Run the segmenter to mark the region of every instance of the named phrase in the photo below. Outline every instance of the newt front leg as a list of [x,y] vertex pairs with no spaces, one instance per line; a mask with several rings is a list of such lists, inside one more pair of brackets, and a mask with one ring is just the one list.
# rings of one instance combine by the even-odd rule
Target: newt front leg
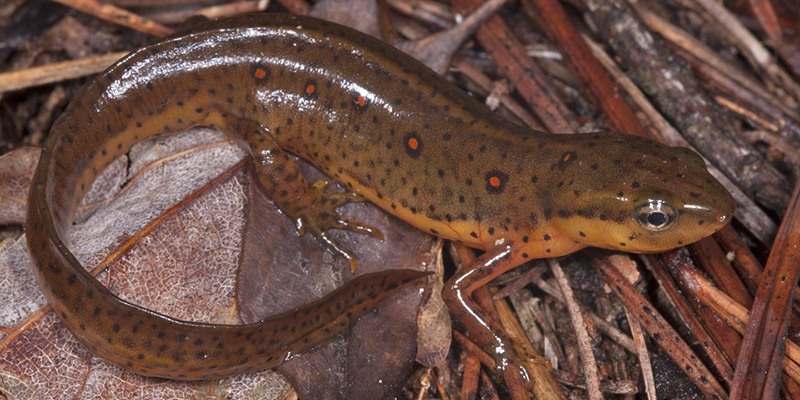
[[227,131],[234,132],[245,141],[255,161],[255,174],[260,186],[264,191],[287,216],[295,222],[298,231],[301,235],[308,231],[313,235],[328,249],[345,257],[348,261],[352,270],[356,270],[356,260],[352,253],[327,234],[329,229],[338,229],[367,234],[381,240],[383,236],[379,230],[367,224],[341,216],[335,209],[351,201],[360,201],[355,193],[326,193],[324,181],[310,185],[303,176],[298,166],[278,144],[267,129],[256,121],[232,116],[224,111],[209,115],[210,121],[221,122]]
[[499,372],[516,374],[525,384],[530,385],[530,378],[526,365],[539,362],[537,356],[530,354],[521,354],[504,332],[503,328],[497,322],[487,317],[472,298],[474,291],[488,283],[501,274],[527,261],[522,255],[522,250],[512,242],[508,242],[490,249],[471,264],[463,266],[445,285],[442,291],[443,298],[448,307],[465,326],[470,334],[470,338],[478,344],[485,351],[494,358]]

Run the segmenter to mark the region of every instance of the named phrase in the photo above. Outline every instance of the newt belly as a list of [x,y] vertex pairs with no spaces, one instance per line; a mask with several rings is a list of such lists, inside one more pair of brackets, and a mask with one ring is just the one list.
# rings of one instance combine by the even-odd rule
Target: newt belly
[[[99,172],[141,140],[202,125],[216,126],[252,153],[260,186],[302,230],[316,235],[332,250],[349,257],[349,252],[327,236],[328,228],[346,229],[380,236],[372,227],[337,216],[335,209],[350,197],[328,194],[306,182],[286,153],[303,157],[352,191],[423,231],[502,256],[505,261],[488,260],[457,275],[448,285],[444,297],[462,320],[481,317],[463,297],[498,274],[531,258],[563,255],[588,246],[639,252],[661,251],[699,240],[724,226],[735,208],[730,194],[707,172],[703,160],[689,149],[672,148],[650,140],[619,134],[548,135],[506,122],[412,58],[378,40],[335,24],[306,17],[260,14],[204,23],[133,52],[94,80],[79,93],[53,127],[37,168],[28,208],[27,237],[36,275],[48,300],[70,330],[95,353],[137,373],[179,379],[207,379],[274,366],[289,354],[304,350],[345,329],[348,321],[423,273],[396,271],[362,277],[298,312],[279,315],[250,325],[226,326],[179,321],[125,302],[112,294],[83,269],[63,243],[63,233],[70,224],[77,205]],[[503,338],[490,326],[493,335],[476,336],[486,347]],[[485,327],[484,321],[472,321],[467,327]]]

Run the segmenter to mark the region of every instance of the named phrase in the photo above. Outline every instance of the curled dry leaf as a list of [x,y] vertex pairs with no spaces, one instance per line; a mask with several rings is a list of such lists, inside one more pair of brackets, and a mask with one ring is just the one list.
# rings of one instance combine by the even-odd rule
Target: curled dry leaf
[[417,339],[417,362],[432,368],[438,365],[444,361],[448,353],[452,339],[452,326],[449,310],[439,294],[444,286],[444,266],[441,248],[438,248],[434,266],[436,279],[429,279],[431,293],[436,293],[421,307],[418,321],[420,328]]
[[[227,142],[224,134],[202,129],[165,138],[158,142],[141,144],[130,152],[130,165],[126,159],[96,182],[91,203],[83,203],[81,215],[69,233],[68,245],[84,266],[93,266],[99,280],[122,298],[155,311],[182,319],[201,322],[239,324],[239,308],[250,310],[259,293],[279,294],[278,311],[313,300],[341,284],[351,273],[325,263],[334,258],[307,236],[299,238],[285,217],[273,209],[273,219],[258,220],[265,225],[289,224],[285,240],[319,247],[315,263],[290,260],[275,267],[286,274],[277,282],[274,274],[262,275],[265,281],[251,280],[249,296],[237,292],[237,277],[251,279],[253,275],[239,272],[239,259],[247,257],[242,234],[250,211],[248,162],[243,151]],[[196,398],[209,394],[230,399],[247,398],[284,399],[291,388],[285,379],[269,370],[205,382],[182,382],[143,377],[122,370],[94,356],[79,344],[47,307],[32,274],[24,239],[0,244],[0,316],[0,336],[0,393],[15,398]],[[392,320],[399,314],[408,314],[402,329],[384,327],[388,322],[363,318],[367,331],[321,347],[328,349],[346,348],[344,352],[323,355],[331,365],[341,355],[355,361],[364,370],[384,361],[377,350],[387,351],[398,332],[405,332],[403,352],[398,355],[399,364],[408,365],[414,360],[417,309],[411,306],[411,298],[419,299],[426,292],[409,290],[404,300],[391,298],[374,314]],[[381,227],[389,240],[377,246],[369,245],[374,267],[402,268],[413,263],[390,252],[391,262],[380,262],[380,249],[401,243],[407,253],[414,253],[413,262],[420,264],[420,253],[433,260],[434,241],[425,235],[415,242],[408,235],[393,234],[390,226],[399,225],[374,208],[369,222]],[[318,381],[321,369],[304,369],[291,381]],[[308,287],[297,284],[295,291],[286,291],[288,276],[303,277]],[[275,241],[255,243],[276,250],[275,254],[286,254]],[[379,337],[371,346],[353,343],[364,337]],[[324,282],[317,279],[319,269],[335,278]],[[306,362],[303,354],[286,365]],[[365,383],[356,376],[350,382]],[[384,338],[375,334],[383,330]]]

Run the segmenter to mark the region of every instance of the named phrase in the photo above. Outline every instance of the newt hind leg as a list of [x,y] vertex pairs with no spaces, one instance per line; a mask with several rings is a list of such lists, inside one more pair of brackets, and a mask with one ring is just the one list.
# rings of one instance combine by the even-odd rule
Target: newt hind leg
[[341,255],[347,259],[352,270],[356,270],[356,259],[350,251],[329,235],[328,230],[337,229],[366,234],[382,240],[384,235],[376,228],[361,222],[344,217],[337,212],[337,208],[351,201],[360,201],[359,197],[353,193],[325,193],[327,181],[319,181],[312,185],[307,182],[298,166],[276,142],[269,131],[256,121],[231,116],[226,113],[219,113],[216,117],[210,116],[212,120],[219,118],[221,123],[216,125],[222,127],[224,131],[232,132],[242,139],[250,150],[255,162],[256,179],[266,195],[274,201],[280,210],[293,220],[300,234],[308,232],[315,236],[328,250]]

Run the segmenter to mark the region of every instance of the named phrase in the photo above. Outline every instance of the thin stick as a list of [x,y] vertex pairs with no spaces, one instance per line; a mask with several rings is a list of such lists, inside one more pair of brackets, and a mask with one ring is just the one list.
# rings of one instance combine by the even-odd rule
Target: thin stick
[[28,88],[81,77],[98,73],[103,71],[128,53],[129,52],[117,52],[75,60],[56,63],[24,69],[23,70],[0,73],[0,93],[5,92]]
[[[502,104],[529,127],[538,130],[545,130],[531,114],[526,111],[513,97],[507,94],[502,94],[500,98]],[[456,59],[452,64],[457,68],[468,78],[487,92],[491,91],[492,82],[487,76],[462,59]]]
[[726,29],[737,42],[745,55],[760,69],[766,73],[778,86],[783,88],[789,92],[796,100],[800,100],[800,85],[791,78],[775,61],[769,52],[752,33],[748,31],[741,22],[722,5],[715,0],[694,0],[706,10],[708,15],[716,20],[720,26]]
[[574,298],[574,294],[564,273],[557,261],[554,259],[548,259],[548,263],[555,277],[561,291],[564,296],[571,320],[578,339],[578,348],[582,364],[587,390],[588,398],[592,400],[602,400],[603,396],[601,390],[596,361],[592,348],[591,340],[590,340],[580,308]]
[[751,92],[762,98],[789,115],[796,116],[797,111],[776,96],[764,89],[759,83],[752,79],[743,72],[721,57],[712,49],[683,30],[670,23],[651,11],[643,7],[637,6],[636,11],[649,28],[657,32],[670,42],[689,53],[698,60],[717,70]]
[[163,37],[173,32],[172,29],[151,20],[145,18],[113,5],[104,3],[94,0],[51,0],[94,16],[100,19],[158,37]]
[[780,383],[780,368],[784,353],[785,337],[789,324],[793,290],[798,281],[798,265],[800,254],[797,249],[800,245],[800,185],[796,185],[791,201],[763,272],[751,313],[751,318],[748,324],[737,361],[735,374],[730,396],[731,400],[758,399],[764,400],[777,398]]
[[[716,314],[720,316],[735,330],[742,334],[745,332],[745,326],[749,323],[750,313],[747,308],[737,302],[732,298],[722,291],[718,289],[709,281],[697,271],[687,268],[681,268],[680,272],[694,283],[688,287],[699,300],[713,309]],[[784,372],[795,380],[800,382],[800,368],[796,367],[798,362],[800,362],[800,347],[792,341],[786,339],[786,354],[782,364]]]
[[631,331],[634,340],[636,344],[637,352],[643,377],[648,400],[657,400],[656,394],[656,390],[653,373],[648,350],[641,326],[634,316],[630,312],[626,307],[625,310],[626,315]]

